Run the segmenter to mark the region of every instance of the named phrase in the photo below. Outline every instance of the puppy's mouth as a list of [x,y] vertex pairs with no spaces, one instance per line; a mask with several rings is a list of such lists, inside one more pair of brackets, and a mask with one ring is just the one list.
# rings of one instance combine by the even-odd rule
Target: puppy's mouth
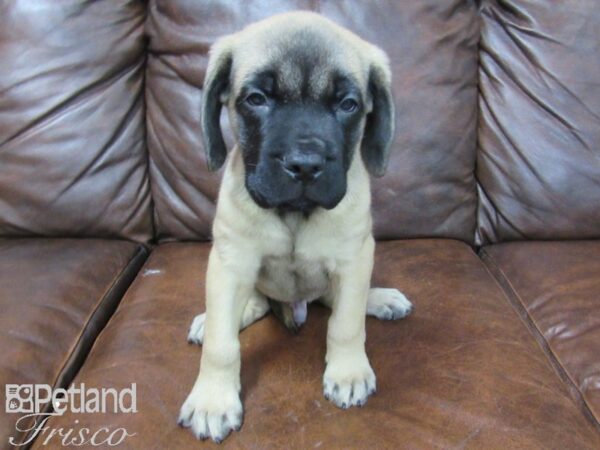
[[295,199],[291,201],[285,202],[277,206],[277,210],[280,214],[290,212],[300,212],[306,215],[310,214],[315,208],[321,205],[314,201],[303,196],[302,197]]
[[327,185],[319,185],[319,183],[311,183],[305,184],[297,182],[291,183],[270,183],[258,178],[252,173],[246,179],[246,188],[250,196],[259,207],[266,209],[275,209],[279,212],[300,212],[306,215],[310,214],[314,210],[319,207],[329,210],[334,208],[341,200],[345,193],[345,189],[337,189],[337,192]]
[[258,190],[248,186],[248,192],[257,205],[266,209],[276,209],[279,213],[292,212],[300,212],[307,214],[313,211],[316,207],[321,206],[318,202],[311,199],[306,196],[305,189],[301,189],[298,194],[291,198],[285,198],[274,200],[265,195]]
[[331,205],[326,205],[315,199],[311,198],[310,193],[306,187],[300,187],[287,195],[281,195],[282,193],[278,192],[279,195],[274,195],[270,192],[263,192],[251,185],[247,185],[247,189],[251,197],[258,206],[267,209],[276,209],[278,213],[296,212],[300,212],[306,215],[310,214],[316,207],[323,207],[330,210]]

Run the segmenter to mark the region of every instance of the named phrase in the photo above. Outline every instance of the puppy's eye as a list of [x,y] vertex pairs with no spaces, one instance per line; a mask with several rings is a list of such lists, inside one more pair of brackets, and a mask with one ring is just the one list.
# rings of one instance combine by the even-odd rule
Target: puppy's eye
[[267,101],[266,97],[262,94],[256,92],[251,94],[246,98],[246,102],[250,105],[256,107],[266,105]]
[[359,106],[357,102],[353,99],[349,98],[346,98],[341,102],[339,106],[342,111],[349,113],[351,113],[357,110]]

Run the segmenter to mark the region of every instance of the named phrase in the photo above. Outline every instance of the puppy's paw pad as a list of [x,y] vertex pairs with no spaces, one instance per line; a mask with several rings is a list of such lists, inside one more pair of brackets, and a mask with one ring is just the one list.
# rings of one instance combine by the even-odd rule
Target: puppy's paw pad
[[335,370],[329,370],[330,364],[326,370],[323,380],[324,397],[342,409],[346,409],[352,406],[362,406],[366,403],[369,396],[376,392],[376,377],[369,364],[361,370],[351,370],[344,374],[335,373]]
[[192,343],[200,345],[203,343],[204,331],[205,317],[205,313],[198,315],[194,318],[192,323],[190,327],[187,339],[189,343]]
[[394,320],[403,318],[411,314],[413,307],[412,303],[399,290],[390,288],[370,288],[367,304],[367,314],[383,320]]
[[190,428],[195,437],[198,439],[204,440],[209,438],[218,443],[222,442],[232,431],[238,431],[242,425],[243,417],[243,411],[241,402],[237,393],[222,395],[216,395],[209,390],[194,388],[185,401],[181,408],[178,421],[178,425],[185,428]]

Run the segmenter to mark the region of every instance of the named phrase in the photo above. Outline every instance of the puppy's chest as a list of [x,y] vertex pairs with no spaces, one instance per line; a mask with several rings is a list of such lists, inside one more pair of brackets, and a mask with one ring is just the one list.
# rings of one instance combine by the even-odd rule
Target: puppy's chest
[[312,301],[324,295],[329,287],[329,276],[325,263],[315,259],[304,257],[291,253],[284,256],[267,256],[263,260],[257,283],[257,289],[270,298],[284,302]]

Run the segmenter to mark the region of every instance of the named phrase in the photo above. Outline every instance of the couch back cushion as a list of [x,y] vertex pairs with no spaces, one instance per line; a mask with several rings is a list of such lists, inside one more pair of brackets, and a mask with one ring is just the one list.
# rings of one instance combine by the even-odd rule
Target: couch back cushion
[[[184,0],[150,0],[147,26],[150,42],[146,85],[148,140],[156,229],[160,240],[209,238],[220,174],[207,172],[199,123],[201,91],[211,44],[219,37],[239,30],[247,24],[274,14],[296,9],[313,9],[385,49],[391,59],[396,107],[396,136],[387,176],[373,181],[373,207],[376,237],[383,238],[433,236],[455,238],[471,242],[475,233],[476,210],[476,184],[474,178],[476,151],[477,87],[477,49],[479,26],[475,2],[463,0],[426,0],[415,2],[381,1],[375,6],[369,2],[355,0],[330,2],[317,2],[305,0],[191,2]],[[227,129],[227,119],[223,114],[223,125]],[[231,147],[231,136],[228,132],[227,142]]]
[[544,239],[599,238],[600,232],[600,8],[597,0],[518,0],[498,1],[484,0],[482,6],[482,30],[480,60],[480,117],[477,173],[480,197],[477,242],[482,244],[517,239]]
[[143,1],[109,0],[94,1],[14,0],[0,4],[0,236],[24,235],[121,237],[141,241],[150,240],[153,231],[145,146],[143,86],[145,55],[144,23],[145,9]]

